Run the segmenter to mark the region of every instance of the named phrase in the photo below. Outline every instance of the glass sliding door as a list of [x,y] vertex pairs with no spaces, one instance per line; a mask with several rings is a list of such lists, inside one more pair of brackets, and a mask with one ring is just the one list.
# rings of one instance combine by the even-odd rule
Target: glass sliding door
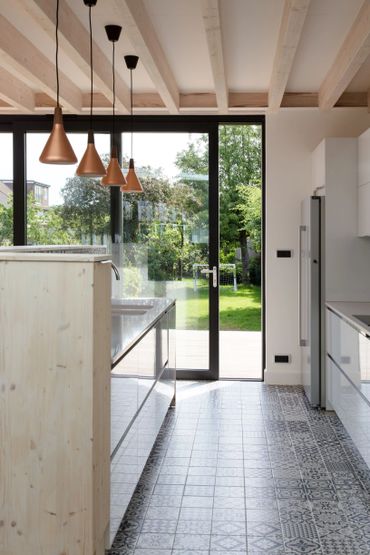
[[0,149],[1,153],[0,172],[0,246],[9,246],[13,245],[13,159],[13,133],[0,133]]
[[[144,194],[122,194],[123,225],[121,242],[113,245],[114,258],[122,272],[122,283],[116,281],[114,295],[128,297],[162,297],[175,298],[177,302],[176,316],[177,368],[189,370],[208,370],[210,366],[209,360],[210,340],[209,325],[210,303],[209,297],[210,279],[205,272],[209,267],[209,209],[208,148],[208,134],[178,132],[140,133],[134,135],[135,167],[144,189]],[[123,133],[122,140],[123,166],[127,168],[130,151],[130,134]]]
[[[27,210],[27,243],[31,245],[54,244],[64,245],[71,244],[94,244],[107,245],[110,249],[110,189],[100,186],[100,178],[82,178],[75,175],[77,165],[47,165],[39,162],[39,157],[48,137],[48,133],[27,133],[26,140]],[[97,150],[103,161],[107,166],[110,150],[110,134],[95,133],[95,143]],[[86,149],[87,133],[70,133],[69,139],[79,161]]]
[[219,125],[219,167],[220,219],[219,318],[220,378],[249,379],[262,379],[262,343],[261,270],[262,230],[262,126],[249,124]]

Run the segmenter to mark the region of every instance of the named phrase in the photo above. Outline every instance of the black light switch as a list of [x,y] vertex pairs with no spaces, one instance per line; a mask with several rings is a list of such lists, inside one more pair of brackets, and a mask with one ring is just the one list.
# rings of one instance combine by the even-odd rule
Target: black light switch
[[292,256],[292,251],[290,250],[277,250],[276,252],[276,256],[279,258],[291,258]]
[[274,358],[275,363],[289,363],[289,355],[275,355]]

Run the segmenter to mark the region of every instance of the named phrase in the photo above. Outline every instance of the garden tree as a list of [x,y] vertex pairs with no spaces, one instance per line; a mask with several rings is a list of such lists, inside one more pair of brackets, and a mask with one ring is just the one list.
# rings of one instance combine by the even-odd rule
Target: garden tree
[[47,209],[40,208],[40,205],[35,201],[33,193],[29,193],[27,199],[27,244],[39,244],[43,245],[52,244],[72,244],[78,242],[78,235],[75,235],[71,229],[65,229],[62,215],[58,206]]
[[89,237],[91,244],[94,242],[94,236],[100,236],[103,243],[104,241],[104,236],[110,233],[110,189],[107,187],[102,187],[100,183],[100,179],[75,176],[67,179],[65,184],[61,191],[64,203],[56,208],[62,220],[62,230],[73,232],[80,242],[84,235]]
[[[72,244],[76,242],[77,238],[71,230],[64,229],[64,224],[62,216],[57,207],[51,207],[46,210],[40,207],[35,200],[33,193],[29,193],[27,199],[27,240],[28,244]],[[13,244],[13,197],[9,195],[7,205],[0,205],[0,244],[5,246]]]
[[240,200],[237,206],[238,211],[241,217],[241,225],[245,228],[247,235],[251,240],[251,246],[256,253],[261,253],[261,231],[262,233],[261,225],[262,213],[261,209],[262,203],[262,192],[260,187],[248,185],[241,185],[238,187],[239,191],[239,196]]
[[[248,238],[257,233],[253,228],[251,236],[251,229],[246,227],[244,218],[240,208],[245,200],[241,192],[240,185],[249,187],[260,188],[261,180],[261,156],[262,150],[261,131],[259,126],[247,125],[226,125],[219,127],[219,172],[221,209],[220,214],[220,244],[221,249],[220,256],[221,262],[235,262],[235,249],[239,246],[241,250],[242,266],[242,278],[245,284],[248,280],[249,259],[248,252]],[[207,136],[202,136],[197,142],[192,144],[177,156],[177,165],[182,172],[193,172],[207,175],[208,171]]]
[[13,196],[9,195],[6,205],[0,204],[0,246],[10,246],[13,242]]

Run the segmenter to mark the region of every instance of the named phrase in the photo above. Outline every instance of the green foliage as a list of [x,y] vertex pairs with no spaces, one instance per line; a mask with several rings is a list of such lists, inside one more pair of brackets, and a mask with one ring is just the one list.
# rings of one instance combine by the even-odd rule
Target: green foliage
[[260,187],[248,185],[242,185],[238,187],[239,201],[236,207],[240,215],[241,228],[245,229],[249,238],[250,238],[252,247],[256,253],[261,253],[261,235],[262,213],[261,209],[262,205],[262,193]]
[[8,198],[7,206],[0,204],[0,246],[7,246],[12,245],[13,241],[13,198],[11,194]]
[[71,244],[75,243],[77,238],[73,232],[65,228],[62,214],[58,207],[52,207],[46,210],[41,208],[36,202],[32,193],[29,193],[27,200],[27,240],[28,244],[39,244],[43,245],[52,244]]
[[249,264],[249,275],[251,284],[256,285],[260,285],[261,283],[261,257],[262,256],[258,255],[251,258]]
[[102,187],[99,180],[92,178],[82,178],[75,176],[66,180],[66,184],[61,191],[64,203],[58,208],[62,221],[61,229],[66,230],[75,236],[80,238],[84,235],[89,237],[92,244],[95,236],[102,237],[110,232],[110,189],[107,187]]
[[148,276],[150,280],[159,281],[166,281],[176,279],[179,270],[178,265],[181,264],[181,233],[177,227],[165,226],[164,227],[153,225],[150,232],[147,237],[148,245]]
[[[225,125],[219,127],[219,172],[220,194],[220,258],[222,263],[235,263],[235,250],[240,247],[242,256],[242,277],[244,282],[248,282],[248,239],[252,241],[253,247],[260,250],[261,239],[261,193],[260,189],[261,179],[262,143],[260,126],[248,125]],[[186,174],[208,174],[207,136],[203,136],[196,142],[188,145],[187,149],[178,154],[176,162],[180,170]],[[203,206],[207,205],[207,183],[203,183]]]

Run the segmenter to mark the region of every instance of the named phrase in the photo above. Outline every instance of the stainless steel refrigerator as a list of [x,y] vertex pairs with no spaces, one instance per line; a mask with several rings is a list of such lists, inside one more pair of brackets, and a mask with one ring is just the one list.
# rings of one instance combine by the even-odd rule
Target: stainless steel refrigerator
[[325,312],[324,305],[325,301],[324,294],[325,289],[324,278],[324,252],[325,238],[324,227],[325,197],[313,196],[303,200],[301,206],[301,223],[299,231],[299,341],[301,348],[302,383],[307,397],[312,406],[325,407],[325,358],[324,354],[325,330]]

